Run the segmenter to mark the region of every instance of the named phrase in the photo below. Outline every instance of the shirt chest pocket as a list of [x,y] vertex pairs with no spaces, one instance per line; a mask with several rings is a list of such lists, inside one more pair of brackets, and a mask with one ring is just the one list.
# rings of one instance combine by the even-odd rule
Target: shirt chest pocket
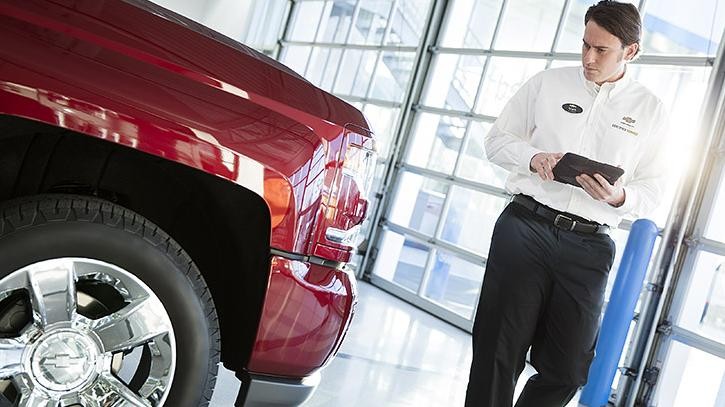
[[574,102],[567,102],[559,100],[559,101],[544,103],[538,103],[535,112],[535,121],[537,129],[532,140],[532,145],[551,151],[560,151],[565,152],[570,151],[581,143],[580,135],[584,130],[586,126],[588,106],[578,101]]

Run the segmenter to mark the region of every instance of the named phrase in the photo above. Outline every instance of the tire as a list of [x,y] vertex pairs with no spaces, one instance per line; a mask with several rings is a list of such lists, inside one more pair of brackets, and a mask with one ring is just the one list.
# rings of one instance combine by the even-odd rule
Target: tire
[[208,406],[215,383],[220,353],[220,337],[217,316],[211,295],[198,269],[184,250],[161,229],[138,214],[108,201],[90,197],[71,195],[39,195],[0,204],[0,350],[8,356],[0,357],[0,394],[20,405],[56,405],[58,399],[67,404],[93,405]]

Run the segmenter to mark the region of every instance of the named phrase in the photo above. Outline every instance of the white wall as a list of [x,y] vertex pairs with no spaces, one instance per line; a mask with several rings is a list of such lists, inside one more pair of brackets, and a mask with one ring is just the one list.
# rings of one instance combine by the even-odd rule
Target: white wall
[[203,18],[205,11],[210,0],[152,0],[153,2],[193,20],[199,21]]
[[265,49],[269,50],[273,49],[280,33],[288,0],[151,0],[166,8],[202,24],[235,40],[239,41],[259,50]]
[[207,9],[202,23],[207,26],[235,40],[244,42],[246,38],[249,26],[253,18],[253,12],[255,8],[255,3],[261,3],[264,1],[254,0],[208,0]]

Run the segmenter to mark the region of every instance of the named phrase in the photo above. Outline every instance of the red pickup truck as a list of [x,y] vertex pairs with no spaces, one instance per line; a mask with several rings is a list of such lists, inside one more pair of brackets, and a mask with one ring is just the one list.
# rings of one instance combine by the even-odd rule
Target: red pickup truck
[[0,0],[0,405],[39,406],[193,406],[209,404],[220,360],[243,381],[236,404],[293,405],[304,402],[319,382],[319,371],[335,354],[350,322],[356,299],[355,278],[346,267],[360,223],[366,215],[370,174],[375,158],[372,134],[361,111],[314,86],[278,62],[174,13],[144,0]]

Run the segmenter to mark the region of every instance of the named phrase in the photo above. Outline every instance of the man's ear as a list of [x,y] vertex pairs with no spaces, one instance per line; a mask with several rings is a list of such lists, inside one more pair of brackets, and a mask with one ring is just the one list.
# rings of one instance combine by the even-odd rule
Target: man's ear
[[634,43],[625,47],[624,58],[626,61],[630,61],[634,59],[635,55],[636,56],[639,49],[639,45],[638,43]]

